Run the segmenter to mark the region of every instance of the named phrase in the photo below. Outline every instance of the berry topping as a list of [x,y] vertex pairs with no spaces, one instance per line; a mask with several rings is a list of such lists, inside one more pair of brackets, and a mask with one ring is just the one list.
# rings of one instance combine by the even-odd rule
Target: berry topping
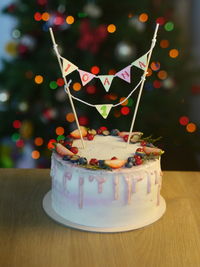
[[107,136],[111,133],[107,130],[103,130],[102,133],[104,136]]
[[135,161],[142,158],[141,157],[141,156],[136,154],[134,156]]
[[106,165],[114,169],[120,168],[124,166],[126,162],[126,160],[115,159],[113,160],[105,160],[105,165]]
[[134,165],[134,163],[130,161],[126,163],[125,166],[125,167],[130,168],[132,168]]
[[130,135],[124,135],[123,138],[126,143],[128,140],[128,136]]
[[135,164],[137,165],[141,165],[143,162],[144,161],[140,158],[138,158],[137,160],[136,158]]
[[135,158],[133,157],[129,157],[128,160],[128,162],[130,162],[134,164],[135,162]]
[[110,134],[113,136],[118,136],[118,135],[120,131],[118,129],[114,129],[110,131],[112,132]]
[[[119,132],[118,135],[123,138],[125,135],[129,135],[129,132]],[[131,136],[135,135],[139,135],[140,137],[144,134],[141,132],[133,132],[132,131]]]
[[87,137],[88,140],[93,140],[94,139],[94,135],[93,134],[89,134],[88,132]]
[[79,162],[79,158],[81,158],[77,155],[73,155],[70,159],[71,162],[74,163],[78,163]]
[[88,162],[86,158],[84,157],[80,157],[79,160],[79,164],[84,165],[86,165]]
[[102,134],[102,130],[100,128],[98,129],[97,130],[97,134],[100,134],[98,135]]
[[147,146],[143,148],[145,153],[148,155],[153,154],[151,155],[157,156],[161,155],[165,152],[160,149],[155,147],[147,147]]
[[100,128],[100,129],[102,132],[108,129],[106,128],[108,127],[103,126],[101,127]]
[[101,167],[105,166],[105,161],[103,160],[99,160],[98,163],[99,167]]
[[146,146],[147,144],[147,142],[143,140],[143,141],[140,142],[141,147],[142,146]]
[[111,158],[111,160],[113,160],[118,159],[118,158],[114,156],[114,157]]
[[[80,134],[79,129],[77,129],[73,131],[70,133],[70,136],[74,138],[75,139],[80,139],[81,138]],[[82,126],[80,126],[80,129],[83,137],[85,137],[87,135],[87,131],[86,127]]]
[[65,161],[69,161],[71,158],[72,157],[68,155],[64,155],[66,156],[63,156],[63,160]]
[[97,133],[98,132],[94,129],[89,129],[88,132],[88,134],[96,135]]
[[94,158],[92,158],[89,162],[90,165],[98,165],[98,160]]
[[78,152],[78,148],[76,147],[71,147],[70,151],[74,154],[77,154]]
[[73,151],[68,150],[68,149],[61,144],[59,143],[55,143],[55,148],[58,154],[62,156],[69,155],[70,156],[74,155]]

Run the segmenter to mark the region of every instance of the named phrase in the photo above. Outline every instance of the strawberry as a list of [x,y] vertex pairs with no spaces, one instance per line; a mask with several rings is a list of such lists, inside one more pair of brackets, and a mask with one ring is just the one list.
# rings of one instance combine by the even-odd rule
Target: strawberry
[[77,154],[78,152],[78,148],[76,147],[71,147],[70,150],[73,154]]
[[68,156],[72,156],[75,154],[69,150],[61,144],[60,143],[56,143],[54,144],[55,146],[56,152],[61,156],[70,155]]
[[105,160],[104,164],[105,162],[105,166],[106,165],[114,169],[120,168],[124,166],[126,162],[126,160],[115,159],[111,160],[113,159],[109,160]]
[[126,143],[128,140],[129,135],[124,135],[123,138]]
[[146,147],[143,147],[144,152],[148,155],[152,154],[156,156],[157,156],[161,155],[165,152],[160,149],[155,147],[150,147],[144,146]]
[[[77,129],[73,131],[70,133],[70,136],[74,138],[75,139],[80,139],[81,137],[79,131],[79,129]],[[87,131],[86,127],[82,126],[80,126],[80,129],[83,137],[87,136]]]
[[94,135],[93,134],[89,134],[88,132],[87,137],[88,140],[93,140],[94,139]]
[[89,162],[90,165],[98,165],[98,160],[94,158],[92,158]]
[[118,159],[118,158],[114,156],[114,157],[111,158],[111,160],[113,160]]

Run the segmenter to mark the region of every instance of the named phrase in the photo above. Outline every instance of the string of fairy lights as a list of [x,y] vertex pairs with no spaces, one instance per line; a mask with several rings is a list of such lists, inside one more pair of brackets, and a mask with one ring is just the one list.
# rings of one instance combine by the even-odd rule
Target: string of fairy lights
[[[151,76],[154,72],[156,78],[151,84],[147,83],[146,90],[159,89],[164,85],[167,87],[171,82],[173,88],[173,82],[169,76],[167,71],[162,69],[159,61],[150,63],[147,76]],[[34,13],[34,19],[37,23],[41,21],[46,22],[52,21],[50,22],[56,26],[67,24],[66,25],[70,26],[76,22],[76,18],[71,15],[65,17],[60,15],[51,14],[48,12],[37,12]],[[15,142],[17,147],[21,149],[24,145],[24,142],[20,133],[20,130],[23,126],[23,121],[15,120],[12,125],[16,132],[12,133],[11,139]],[[179,58],[179,50],[176,48],[172,48],[168,39],[162,39],[159,44],[160,48],[167,50],[168,56],[173,60]],[[130,98],[121,104],[120,110],[116,109],[113,114],[116,118],[121,116],[125,116],[129,114],[130,108],[133,104],[133,100]],[[187,132],[194,133],[197,129],[197,125],[190,121],[189,117],[185,116],[180,116],[179,121],[180,125],[184,126]],[[38,160],[40,157],[39,147],[43,146],[46,141],[42,137],[38,136],[34,138],[34,144],[37,148],[32,151],[32,158]],[[35,74],[29,69],[25,74],[26,79],[31,79],[38,85],[43,84],[47,78],[40,74]],[[160,17],[155,21],[164,27],[163,28],[168,32],[175,30],[173,21],[166,21],[165,17]],[[49,82],[49,87],[52,91],[64,86],[64,82],[63,78],[58,78],[55,82],[55,80]],[[148,21],[149,17],[147,13],[142,13],[137,16],[129,12],[128,19],[132,19],[133,17],[137,17],[137,20],[141,23],[145,23]],[[125,96],[119,97],[114,93],[107,93],[105,98],[112,100],[117,100],[121,103],[125,98]],[[58,126],[55,130],[57,136],[57,141],[59,140],[63,139],[65,131],[62,126]],[[89,84],[85,88],[87,94],[94,95],[98,89],[94,85]],[[80,91],[84,88],[80,82],[73,82],[71,88],[76,92]],[[106,29],[109,34],[114,34],[117,30],[117,26],[114,24],[109,24]],[[101,70],[98,64],[90,67],[90,72],[95,75],[99,74]],[[67,122],[72,124],[75,120],[74,115],[72,112],[68,112],[65,116]],[[12,33],[13,38],[20,38],[20,32],[16,28]],[[52,149],[55,139],[49,139],[47,147]],[[77,13],[77,18],[83,18],[87,16],[84,12]],[[114,69],[110,69],[107,75],[114,75],[117,71]],[[84,119],[86,123],[86,117],[80,117],[79,119],[80,123],[84,125]],[[5,96],[0,93],[0,101],[6,101]],[[44,5],[45,0],[38,0],[38,5]],[[43,30],[47,32],[48,28],[44,23]],[[9,50],[9,47],[5,48]]]

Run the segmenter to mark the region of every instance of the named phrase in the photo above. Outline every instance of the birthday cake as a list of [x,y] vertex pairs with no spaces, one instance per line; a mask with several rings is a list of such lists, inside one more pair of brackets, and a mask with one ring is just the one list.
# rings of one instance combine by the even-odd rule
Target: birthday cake
[[98,231],[113,232],[135,229],[152,223],[160,218],[163,214],[165,210],[165,202],[160,193],[162,182],[162,173],[160,165],[160,157],[163,151],[155,146],[152,142],[155,141],[150,137],[145,138],[141,132],[133,132],[130,136],[130,144],[126,143],[128,139],[128,132],[121,132],[116,129],[110,131],[105,127],[101,127],[97,130],[81,127],[81,131],[84,138],[85,147],[83,149],[80,137],[80,132],[76,129],[69,135],[55,144],[52,155],[51,174],[52,179],[51,204],[54,213],[68,222],[70,226],[82,229]]

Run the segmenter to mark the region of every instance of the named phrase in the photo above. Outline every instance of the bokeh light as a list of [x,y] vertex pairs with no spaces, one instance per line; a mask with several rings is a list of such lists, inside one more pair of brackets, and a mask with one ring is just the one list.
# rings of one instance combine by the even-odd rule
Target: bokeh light
[[66,120],[71,123],[72,122],[74,122],[75,118],[74,114],[72,113],[67,113],[66,116]]
[[116,74],[116,70],[114,69],[110,69],[108,72],[109,75],[115,75]]
[[[125,106],[128,104],[128,99],[120,105]],[[125,100],[125,97],[121,97],[119,102],[123,102],[121,101]]]
[[89,124],[89,120],[88,117],[84,116],[80,116],[78,119],[80,125],[81,125],[85,126]]
[[184,126],[186,126],[189,122],[189,118],[186,116],[181,116],[179,119],[179,123]]
[[166,31],[172,31],[174,28],[174,23],[170,21],[166,23],[164,27]]
[[163,70],[162,70],[157,73],[159,74],[157,74],[159,79],[163,80],[167,78],[168,76],[167,72]]
[[188,125],[187,123],[186,130],[191,133],[195,132],[197,127],[195,123],[189,123]]
[[109,24],[107,27],[107,31],[110,33],[114,33],[116,30],[116,26],[113,24]]
[[93,85],[88,85],[86,88],[86,92],[89,94],[95,94],[96,92],[96,87]]
[[21,139],[20,139],[16,141],[16,145],[19,149],[20,148],[24,147],[24,141]]
[[37,21],[40,21],[42,18],[42,14],[38,12],[37,11],[34,15],[34,19]]
[[22,124],[21,121],[17,120],[14,120],[13,122],[13,126],[15,129],[19,129],[20,128]]
[[60,126],[56,128],[56,134],[59,135],[63,135],[64,133],[64,128]]
[[63,86],[64,84],[64,79],[62,78],[58,78],[56,82],[58,86]]
[[160,41],[160,47],[163,48],[168,48],[169,46],[169,41],[164,39]]
[[44,12],[42,15],[42,20],[44,21],[48,21],[50,18],[50,16],[48,12]]
[[36,75],[35,78],[35,82],[36,84],[40,84],[43,83],[43,76],[39,75]]
[[124,115],[128,115],[130,112],[130,108],[125,106],[126,107],[122,107],[121,109],[121,113]]
[[159,17],[156,19],[156,23],[161,24],[159,25],[163,25],[165,22],[165,18],[163,17]]
[[40,152],[37,150],[32,151],[32,155],[31,153],[33,159],[39,159],[40,157]]
[[97,74],[100,72],[100,68],[97,66],[92,66],[91,68],[91,72],[96,75]]
[[71,25],[72,24],[73,24],[75,20],[73,16],[69,15],[71,16],[67,16],[66,19],[66,23]]
[[51,81],[49,85],[51,89],[56,89],[58,86],[56,82],[57,81]]
[[148,15],[145,13],[143,13],[139,15],[139,21],[142,22],[146,22],[148,19]]
[[153,87],[157,89],[159,89],[160,88],[162,84],[159,80],[155,80],[153,83]]
[[20,134],[18,133],[13,133],[11,137],[12,141],[15,142],[20,139]]
[[175,58],[178,57],[179,53],[180,52],[176,49],[172,49],[169,51],[169,55],[171,58]]
[[117,109],[115,109],[114,112],[114,117],[119,118],[121,116],[121,112]]
[[109,99],[112,100],[116,100],[118,98],[117,94],[113,93],[112,93],[109,95]]
[[148,70],[146,76],[148,77],[152,75],[152,71],[151,68],[148,68]]
[[63,135],[59,135],[57,138],[57,142],[58,142],[65,139],[65,136]]
[[36,137],[34,140],[35,145],[38,146],[42,146],[44,142],[43,138],[39,137]]
[[158,71],[160,68],[160,62],[152,62],[151,65],[151,69],[154,71]]
[[81,84],[78,82],[77,82],[73,84],[73,90],[76,91],[80,91],[81,89]]

